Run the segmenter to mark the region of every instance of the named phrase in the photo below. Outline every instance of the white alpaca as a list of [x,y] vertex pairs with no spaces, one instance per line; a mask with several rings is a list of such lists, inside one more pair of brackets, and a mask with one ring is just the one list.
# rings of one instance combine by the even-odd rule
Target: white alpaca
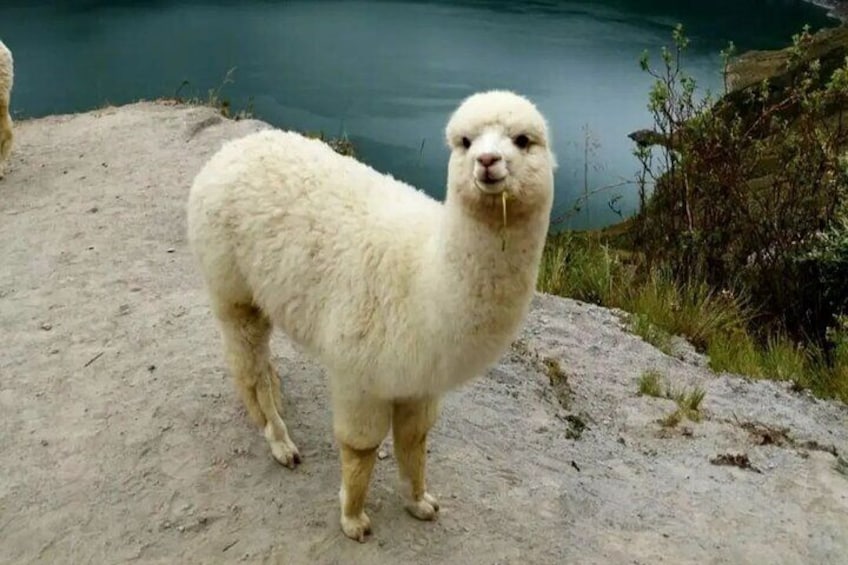
[[[221,331],[228,364],[251,416],[262,427],[275,459],[292,468],[301,460],[282,418],[278,376],[269,359],[269,336],[275,324],[328,370],[335,434],[342,464],[341,525],[346,536],[363,542],[371,526],[363,508],[377,449],[391,427],[408,512],[422,520],[434,519],[439,505],[425,490],[426,434],[436,419],[441,395],[481,374],[498,360],[520,329],[531,302],[552,206],[554,160],[545,119],[528,99],[502,90],[472,95],[461,104],[448,123],[446,133],[451,150],[446,201],[442,203],[349,157],[340,156],[323,142],[276,130],[264,131],[227,143],[195,177],[188,203],[188,237],[202,271]],[[501,193],[508,194],[505,231]]]
[[1,40],[0,42],[0,177],[3,176],[5,163],[11,151],[13,138],[12,123],[10,112],[10,102],[14,76],[13,67],[13,58],[11,52]]

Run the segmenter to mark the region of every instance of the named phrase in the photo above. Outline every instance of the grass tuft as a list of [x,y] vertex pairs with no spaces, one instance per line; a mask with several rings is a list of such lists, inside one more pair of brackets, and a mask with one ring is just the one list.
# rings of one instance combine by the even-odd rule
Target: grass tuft
[[237,67],[232,67],[227,72],[217,88],[213,88],[208,90],[205,96],[197,95],[185,97],[181,94],[184,88],[192,86],[190,80],[183,80],[179,87],[175,91],[172,100],[178,103],[206,106],[213,108],[220,112],[222,116],[235,120],[248,119],[253,118],[253,103],[251,98],[245,108],[234,110],[231,102],[229,98],[223,97],[221,93],[225,85],[230,84],[234,82],[233,76]]
[[701,419],[701,405],[707,393],[702,389],[697,387],[690,390],[685,389],[677,389],[668,384],[660,372],[654,370],[648,370],[641,374],[638,381],[638,390],[640,395],[674,400],[678,408],[660,422],[665,427],[675,427],[685,418],[698,423]]
[[656,371],[646,371],[639,377],[639,394],[658,398],[663,396],[662,375]]

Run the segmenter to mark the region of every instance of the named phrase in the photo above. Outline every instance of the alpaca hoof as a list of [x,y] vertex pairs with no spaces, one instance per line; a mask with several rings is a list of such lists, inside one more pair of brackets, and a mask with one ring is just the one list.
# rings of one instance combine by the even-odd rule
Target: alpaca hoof
[[357,517],[350,517],[342,515],[341,520],[341,526],[344,533],[347,537],[361,543],[366,542],[366,536],[371,533],[370,518],[363,512]]
[[293,442],[277,441],[271,441],[269,443],[273,457],[281,464],[289,469],[293,469],[301,463],[301,457],[297,448]]
[[[264,431],[264,435],[270,447],[273,457],[281,464],[291,469],[293,469],[302,461],[297,447],[291,440],[285,430],[277,431],[271,422],[267,422]],[[276,439],[280,437],[281,435],[283,439]]]
[[439,510],[439,504],[436,498],[425,492],[421,500],[409,502],[406,505],[406,509],[411,515],[420,520],[427,521],[434,520]]

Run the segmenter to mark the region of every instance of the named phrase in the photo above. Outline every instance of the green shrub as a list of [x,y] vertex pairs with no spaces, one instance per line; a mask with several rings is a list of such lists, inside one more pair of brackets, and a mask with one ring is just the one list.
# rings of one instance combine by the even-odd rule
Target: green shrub
[[[704,281],[712,288],[742,288],[767,322],[779,324],[797,338],[809,335],[819,340],[845,303],[846,230],[834,228],[839,207],[848,193],[848,172],[842,156],[848,142],[848,122],[843,114],[848,105],[848,61],[833,58],[821,60],[812,55],[823,51],[807,30],[793,38],[793,45],[780,55],[786,60],[774,82],[768,80],[729,92],[717,100],[696,97],[696,82],[679,67],[688,42],[679,26],[674,32],[675,50],[663,49],[661,69],[654,71],[645,55],[641,66],[655,78],[648,106],[654,117],[660,148],[641,146],[635,151],[641,161],[640,190],[641,209],[634,222],[636,246],[645,253],[648,265],[666,265],[678,280]],[[731,49],[725,53],[726,72],[730,67]],[[820,242],[820,233],[832,234],[836,234]]]

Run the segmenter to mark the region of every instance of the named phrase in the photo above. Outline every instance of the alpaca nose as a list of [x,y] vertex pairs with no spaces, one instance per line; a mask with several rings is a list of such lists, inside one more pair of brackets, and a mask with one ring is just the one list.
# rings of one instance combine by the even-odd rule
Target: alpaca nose
[[499,155],[492,153],[484,153],[477,157],[477,161],[483,166],[488,168],[492,165],[501,160],[501,158]]

